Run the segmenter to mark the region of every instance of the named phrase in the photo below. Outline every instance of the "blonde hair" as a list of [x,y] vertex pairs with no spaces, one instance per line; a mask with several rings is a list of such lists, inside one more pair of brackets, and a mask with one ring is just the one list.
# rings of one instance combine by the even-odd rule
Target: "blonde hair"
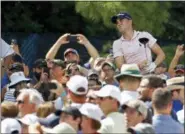
[[4,101],[1,105],[1,113],[2,117],[7,118],[8,117],[9,118],[13,118],[17,117],[17,116],[19,112],[17,107],[15,103],[13,102],[8,101]]
[[51,102],[46,102],[40,105],[39,106],[36,112],[36,115],[41,118],[45,118],[52,113],[55,112],[56,109],[55,108],[53,103]]

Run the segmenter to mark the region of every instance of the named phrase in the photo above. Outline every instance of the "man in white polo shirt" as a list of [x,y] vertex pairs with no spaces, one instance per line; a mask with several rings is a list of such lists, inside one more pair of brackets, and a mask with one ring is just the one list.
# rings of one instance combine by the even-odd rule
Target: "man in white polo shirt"
[[98,101],[97,101],[99,105],[106,117],[101,121],[102,127],[97,131],[102,134],[105,133],[126,133],[126,126],[127,128],[126,118],[123,114],[118,112],[118,108],[120,107],[121,101],[121,93],[118,87],[117,87],[113,85],[105,85],[105,86],[100,89],[100,90],[95,92],[98,98]]
[[[112,17],[112,23],[116,24],[117,27],[119,31],[122,35],[120,39],[115,40],[113,44],[113,53],[116,63],[117,67],[120,69],[122,65],[123,64],[127,63],[128,64],[134,64],[132,63],[138,64],[138,65],[141,70],[143,74],[154,72],[156,67],[165,59],[165,55],[163,51],[160,47],[156,42],[157,41],[150,33],[146,32],[142,32],[136,31],[133,29],[132,22],[132,17],[127,13],[120,13]],[[151,51],[152,52],[157,56],[154,62],[152,60],[152,55]]]

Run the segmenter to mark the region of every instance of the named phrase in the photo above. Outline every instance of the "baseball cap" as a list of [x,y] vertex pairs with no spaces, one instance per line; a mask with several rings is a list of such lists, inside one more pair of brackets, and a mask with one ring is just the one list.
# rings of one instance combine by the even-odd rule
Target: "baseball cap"
[[90,77],[92,75],[97,75],[97,78],[99,76],[98,72],[95,70],[92,69],[88,71],[88,77]]
[[70,54],[70,52],[75,54],[78,55],[79,55],[77,51],[78,50],[76,50],[72,48],[68,48],[64,53],[64,58],[69,52]]
[[101,69],[101,67],[103,63],[106,59],[102,57],[100,57],[96,58],[96,60],[94,62],[93,68],[97,71],[100,71]]
[[61,69],[65,69],[66,67],[66,66],[65,62],[59,59],[55,59],[51,61],[53,62],[52,63],[56,66],[59,66],[63,68]]
[[58,125],[51,129],[49,128],[41,127],[41,128],[44,132],[45,133],[61,133],[66,134],[77,133],[75,129],[70,125],[67,123],[63,122],[59,124]]
[[175,67],[175,72],[180,72],[184,73],[185,69],[184,65],[180,64]]
[[127,102],[122,106],[123,110],[127,108],[127,107],[134,108],[135,109],[143,115],[146,120],[148,110],[146,104],[140,100],[131,100]]
[[1,122],[1,133],[6,133],[11,134],[17,132],[15,133],[21,134],[22,129],[21,125],[18,120],[11,118],[7,118],[2,121]]
[[125,12],[120,12],[122,13],[118,13],[117,15],[112,16],[111,20],[112,22],[112,23],[116,24],[118,18],[119,19],[125,19],[132,20],[132,18],[130,14]]
[[9,71],[16,71],[17,72],[22,71],[23,73],[24,70],[23,65],[20,63],[14,63],[9,67]]
[[102,118],[104,115],[102,111],[98,105],[90,103],[86,103],[82,105],[80,109],[81,114],[86,116],[92,119],[96,120],[100,122]]
[[9,88],[11,88],[17,84],[21,82],[28,82],[26,83],[30,82],[30,79],[26,78],[23,72],[17,72],[13,73],[10,77],[11,83],[9,84]]
[[121,92],[119,88],[113,85],[106,85],[99,90],[100,91],[95,91],[95,95],[99,97],[111,97],[115,99],[121,104]]
[[116,69],[113,63],[109,62],[110,61],[106,61],[102,64],[102,68],[101,66],[102,69],[105,65],[109,65],[114,71]]
[[38,59],[33,63],[33,67],[36,68],[40,68],[47,67],[47,64],[45,60],[43,59]]
[[[79,75],[74,75],[76,76],[72,76],[67,83],[67,88],[68,86],[69,90],[75,94],[79,95],[83,95],[87,94],[88,88],[88,82],[87,78]],[[80,88],[84,88],[84,91],[80,90]]]
[[61,113],[65,113],[76,117],[81,117],[82,115],[78,108],[73,106],[69,106],[67,107],[63,107],[61,111]]
[[38,117],[36,115],[30,114],[28,114],[23,117],[24,118],[18,119],[18,120],[22,123],[26,125],[30,125],[35,123],[38,122]]
[[167,85],[167,88],[170,90],[183,89],[184,89],[185,83],[185,77],[183,76],[179,77],[176,77],[169,79],[166,81]]

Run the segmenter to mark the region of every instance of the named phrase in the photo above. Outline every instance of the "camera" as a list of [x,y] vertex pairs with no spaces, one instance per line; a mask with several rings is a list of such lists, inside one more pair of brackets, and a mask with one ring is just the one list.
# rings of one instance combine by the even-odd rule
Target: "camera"
[[78,42],[78,40],[77,35],[69,35],[67,38],[68,41],[71,42]]

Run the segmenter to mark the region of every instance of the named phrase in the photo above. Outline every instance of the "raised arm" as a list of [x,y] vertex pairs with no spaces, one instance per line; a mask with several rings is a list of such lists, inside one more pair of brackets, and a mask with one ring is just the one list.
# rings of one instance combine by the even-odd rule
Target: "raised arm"
[[84,45],[87,50],[89,54],[93,59],[94,61],[98,56],[99,58],[99,54],[97,50],[90,42],[85,36],[81,34],[77,34],[78,42],[80,44]]
[[67,42],[67,36],[71,34],[65,34],[61,36],[50,49],[46,55],[46,57],[44,58],[52,60],[53,59],[54,59],[60,47],[64,44],[70,43],[69,42],[68,40]]
[[176,51],[176,52],[170,64],[168,72],[173,78],[175,75],[175,71],[174,70],[179,61],[180,57],[184,54],[184,50],[183,49],[184,45],[178,45]]

